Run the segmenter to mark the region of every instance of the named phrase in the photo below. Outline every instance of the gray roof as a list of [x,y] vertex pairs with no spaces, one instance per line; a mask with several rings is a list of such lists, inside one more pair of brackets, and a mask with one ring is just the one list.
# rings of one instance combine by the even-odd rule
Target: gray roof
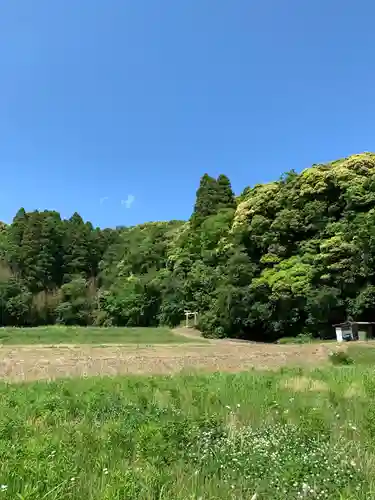
[[335,327],[338,326],[344,326],[350,324],[364,325],[368,325],[375,324],[375,322],[368,322],[350,321],[349,321],[341,323],[332,325]]

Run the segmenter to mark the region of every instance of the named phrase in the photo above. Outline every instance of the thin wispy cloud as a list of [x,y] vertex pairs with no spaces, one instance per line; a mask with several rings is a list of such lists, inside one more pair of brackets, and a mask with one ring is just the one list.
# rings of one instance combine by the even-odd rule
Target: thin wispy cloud
[[100,203],[101,205],[110,198],[106,196],[107,197],[104,197],[100,198]]
[[125,200],[121,200],[121,205],[124,205],[127,209],[131,208],[131,207],[135,200],[135,196],[131,194],[129,194]]

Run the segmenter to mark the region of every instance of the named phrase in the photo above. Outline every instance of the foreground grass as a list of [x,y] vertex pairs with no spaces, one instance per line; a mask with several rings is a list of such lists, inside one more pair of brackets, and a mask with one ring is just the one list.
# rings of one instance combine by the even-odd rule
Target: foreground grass
[[209,376],[141,377],[67,380],[57,382],[0,386],[0,494],[3,498],[37,500],[45,499],[102,500],[198,500],[251,499],[264,500],[307,499],[360,500],[375,498],[375,473],[373,468],[375,448],[375,396],[374,371],[370,366],[333,367],[304,373],[300,370],[283,370],[277,373],[214,374]]
[[0,344],[6,345],[58,344],[125,344],[129,343],[134,344],[164,344],[193,342],[189,338],[177,335],[167,328],[149,328],[89,327],[51,326],[46,327],[24,328],[0,328]]
[[353,342],[348,344],[347,352],[348,356],[352,359],[355,364],[358,365],[372,366],[375,368],[375,341],[370,341],[363,344],[358,344],[357,342]]

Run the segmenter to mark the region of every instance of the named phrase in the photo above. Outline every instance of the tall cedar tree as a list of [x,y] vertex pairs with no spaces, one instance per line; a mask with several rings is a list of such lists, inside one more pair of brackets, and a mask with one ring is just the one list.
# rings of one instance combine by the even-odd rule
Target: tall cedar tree
[[66,282],[71,280],[74,276],[79,275],[83,277],[90,277],[92,265],[90,261],[90,236],[91,228],[85,224],[81,216],[76,212],[69,220],[65,222],[63,246],[64,250],[64,255],[63,259],[64,265],[64,281]]
[[236,206],[235,197],[231,185],[229,178],[225,174],[220,174],[217,180],[218,192],[218,203],[220,208],[233,208]]
[[205,218],[218,212],[219,209],[224,208],[231,208],[235,206],[235,201],[233,191],[232,191],[229,179],[224,175],[220,175],[217,180],[205,173],[200,180],[200,185],[196,193],[196,200],[193,214],[191,220],[192,224],[196,227],[200,225]]
[[23,270],[22,258],[21,254],[23,237],[26,229],[27,221],[27,215],[24,208],[20,208],[13,219],[12,223],[9,228],[8,233],[9,246],[8,251],[7,259],[10,266],[13,272],[16,273],[21,274]]

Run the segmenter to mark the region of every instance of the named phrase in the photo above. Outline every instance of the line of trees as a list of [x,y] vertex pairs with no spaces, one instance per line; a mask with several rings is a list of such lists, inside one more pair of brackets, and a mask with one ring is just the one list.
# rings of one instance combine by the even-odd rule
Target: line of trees
[[101,230],[86,222],[76,213],[68,220],[63,220],[56,211],[18,212],[10,225],[0,224],[0,324],[5,325],[33,325],[53,323],[88,325],[148,326],[162,324],[176,325],[182,320],[184,309],[199,310],[199,326],[206,335],[238,337],[271,342],[281,337],[307,333],[317,336],[332,335],[332,323],[343,321],[349,315],[359,320],[375,320],[375,154],[365,153],[327,164],[314,166],[298,174],[291,170],[275,182],[245,188],[241,195],[236,198],[226,175],[221,175],[216,179],[206,174],[201,178],[192,215],[188,221],[153,222],[127,228]]

